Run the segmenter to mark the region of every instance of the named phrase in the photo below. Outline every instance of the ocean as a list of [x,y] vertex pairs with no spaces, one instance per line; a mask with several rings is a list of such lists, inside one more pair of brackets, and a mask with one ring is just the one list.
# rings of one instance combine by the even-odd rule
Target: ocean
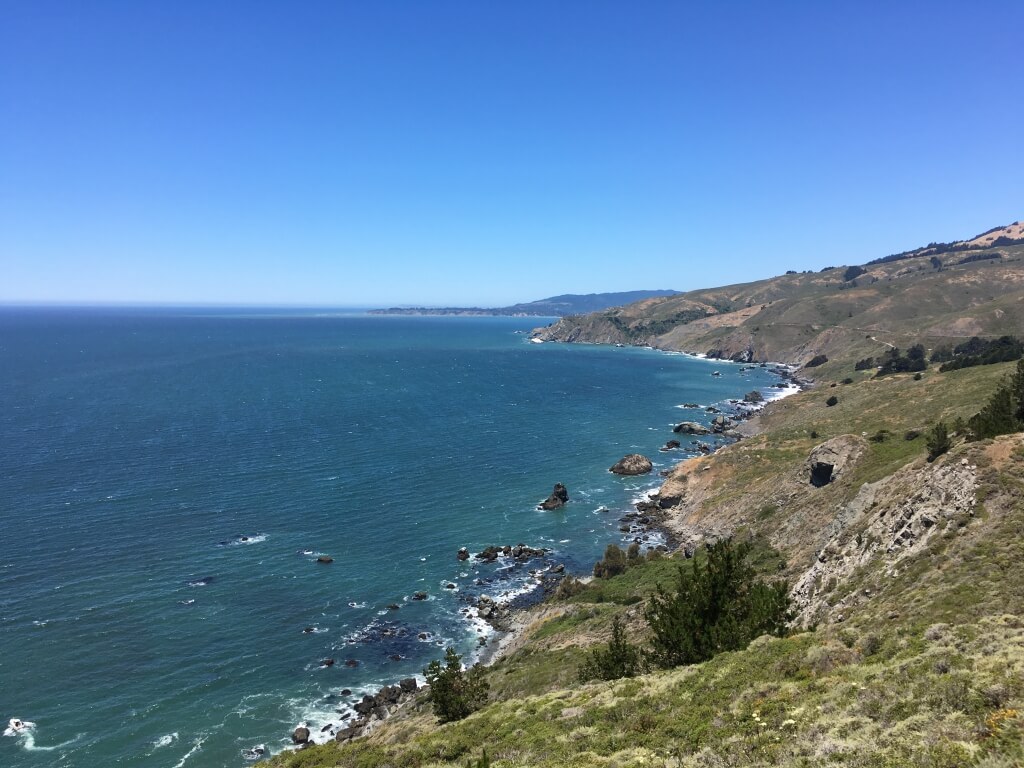
[[[182,768],[245,765],[244,751],[265,744],[268,755],[289,747],[292,729],[306,721],[317,740],[326,740],[357,696],[421,671],[450,644],[471,661],[491,630],[473,614],[476,598],[536,594],[536,572],[561,563],[571,573],[586,574],[609,542],[625,540],[618,519],[661,481],[657,473],[691,454],[688,438],[679,451],[659,452],[678,421],[712,419],[703,409],[758,389],[770,398],[779,379],[771,370],[634,348],[529,343],[528,330],[547,321],[536,318],[383,317],[325,311],[89,308],[0,308],[0,718],[33,721],[35,728],[0,739],[0,764],[12,768],[127,766]],[[457,550],[518,543],[550,551],[528,563],[458,561]],[[606,471],[622,456],[636,451],[653,459],[654,473],[622,478]],[[557,481],[566,484],[571,501],[559,511],[536,510]]]

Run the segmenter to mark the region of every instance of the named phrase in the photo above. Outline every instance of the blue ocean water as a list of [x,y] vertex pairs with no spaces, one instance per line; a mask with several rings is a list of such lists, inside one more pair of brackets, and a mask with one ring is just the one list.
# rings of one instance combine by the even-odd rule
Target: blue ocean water
[[[354,696],[419,672],[449,644],[472,657],[483,627],[466,613],[476,596],[518,593],[538,584],[528,571],[563,562],[570,571],[587,572],[609,541],[620,539],[619,518],[684,452],[659,453],[676,422],[711,417],[682,403],[715,404],[778,381],[767,370],[630,348],[528,343],[526,334],[537,318],[405,318],[308,312],[11,308],[0,310],[0,717],[35,721],[29,733],[0,739],[0,766],[243,766],[242,751],[259,743],[279,752],[298,722],[309,722],[314,733],[337,722]],[[479,564],[458,562],[457,548],[520,543],[552,549],[545,562]],[[606,471],[619,457],[635,451],[653,458],[656,472],[641,478],[620,478]],[[556,481],[568,485],[571,502],[556,513],[535,510]]]

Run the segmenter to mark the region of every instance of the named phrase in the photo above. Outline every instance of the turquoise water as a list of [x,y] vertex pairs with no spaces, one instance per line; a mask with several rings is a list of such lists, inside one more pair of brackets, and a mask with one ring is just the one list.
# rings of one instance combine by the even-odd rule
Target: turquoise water
[[[278,752],[301,720],[319,734],[360,693],[417,673],[449,643],[472,656],[482,626],[465,613],[475,596],[521,593],[538,583],[527,571],[564,562],[570,571],[586,572],[609,541],[620,539],[619,518],[642,493],[658,485],[657,472],[686,455],[659,452],[677,421],[710,417],[679,405],[718,403],[777,381],[767,371],[638,349],[527,343],[536,318],[394,318],[307,312],[5,309],[0,311],[0,714],[36,722],[30,734],[0,738],[0,766],[243,766],[242,750],[261,743]],[[544,563],[478,565],[456,561],[456,550],[520,542],[553,550]],[[651,456],[656,472],[644,478],[613,477],[606,468],[630,451]],[[557,513],[535,510],[556,481],[567,484],[572,501]],[[335,558],[329,566],[315,562],[319,553]],[[421,589],[429,600],[410,600]]]

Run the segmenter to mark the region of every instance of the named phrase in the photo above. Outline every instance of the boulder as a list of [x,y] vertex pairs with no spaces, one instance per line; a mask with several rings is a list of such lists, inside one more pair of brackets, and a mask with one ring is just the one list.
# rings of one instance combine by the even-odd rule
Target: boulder
[[673,450],[679,448],[681,445],[680,441],[676,440],[669,440],[660,450],[664,452]]
[[399,681],[399,686],[403,692],[408,693],[415,692],[418,688],[418,684],[415,678],[407,678]]
[[749,392],[744,396],[743,400],[745,403],[754,404],[762,403],[764,400],[764,398],[760,392],[756,390],[752,390],[754,391]]
[[556,483],[551,494],[545,501],[541,503],[540,508],[544,510],[553,510],[562,507],[569,499],[568,493],[566,487],[561,483]]
[[417,591],[412,595],[412,600],[417,601],[422,601],[427,600],[429,596],[427,592],[423,591]]
[[653,468],[652,462],[646,457],[639,454],[631,454],[624,457],[611,467],[609,471],[616,474],[623,475],[639,475],[651,472]]
[[463,547],[458,550],[457,555],[457,560],[461,561],[469,560],[470,554],[466,547]]
[[308,728],[304,726],[299,726],[293,731],[292,738],[293,743],[299,745],[309,743],[310,733]]
[[317,562],[323,564],[329,564],[333,562],[333,557],[326,555],[321,555],[317,557]]
[[706,427],[696,422],[689,421],[678,424],[673,428],[673,432],[680,434],[705,435],[710,433],[710,430]]

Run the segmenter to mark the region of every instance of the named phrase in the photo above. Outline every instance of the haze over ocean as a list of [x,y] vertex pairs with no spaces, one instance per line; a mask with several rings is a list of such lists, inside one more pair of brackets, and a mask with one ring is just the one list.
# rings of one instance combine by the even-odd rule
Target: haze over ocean
[[[7,309],[0,312],[0,434],[0,681],[5,715],[38,723],[30,739],[0,739],[0,764],[17,768],[52,766],[218,766],[243,764],[242,750],[261,743],[279,751],[297,722],[308,719],[316,735],[353,699],[336,695],[345,687],[357,694],[420,672],[448,644],[473,655],[482,626],[464,613],[476,595],[501,595],[535,583],[526,570],[564,562],[570,571],[587,572],[608,542],[621,539],[618,519],[681,453],[658,453],[677,421],[708,415],[677,407],[687,401],[708,405],[778,381],[766,370],[629,348],[529,344],[523,332],[542,322],[535,318],[396,318],[321,313],[108,309]],[[459,564],[456,550],[520,542],[553,550],[547,559],[519,566]],[[636,450],[654,459],[656,472],[643,478],[619,478],[606,471],[619,457]],[[561,512],[535,511],[556,481],[568,485],[571,501]],[[335,558],[329,566],[314,560],[321,552]],[[421,589],[430,600],[410,600]]]

